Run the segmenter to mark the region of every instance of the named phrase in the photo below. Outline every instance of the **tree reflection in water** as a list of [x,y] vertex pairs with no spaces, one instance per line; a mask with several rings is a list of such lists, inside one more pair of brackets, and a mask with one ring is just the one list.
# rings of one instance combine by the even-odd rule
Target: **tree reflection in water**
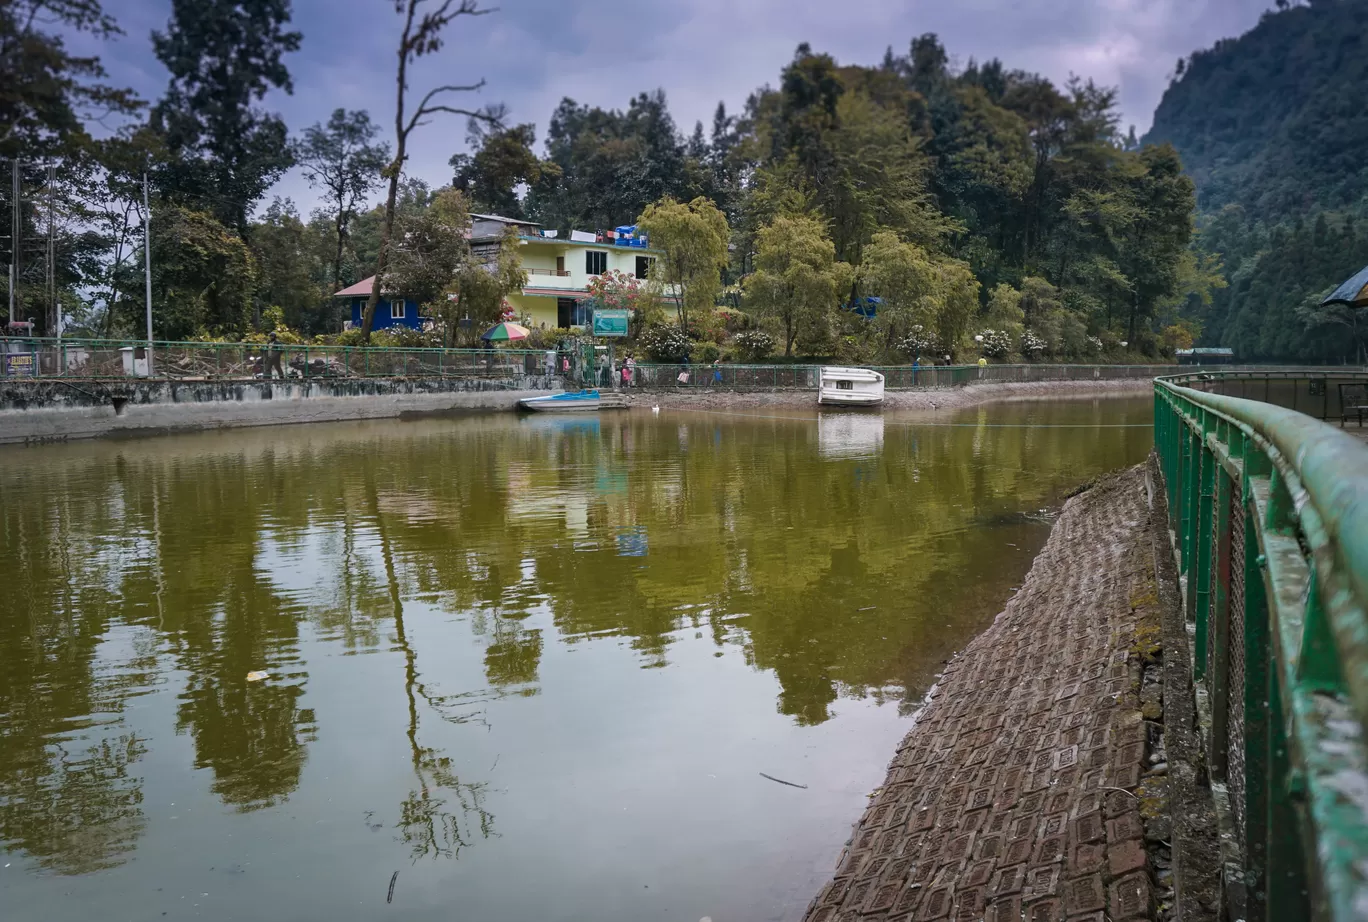
[[407,737],[417,785],[399,805],[398,840],[408,846],[414,862],[426,857],[456,859],[462,849],[474,841],[477,828],[480,839],[491,836],[494,817],[484,806],[486,784],[462,782],[452,768],[452,760],[435,749],[422,746],[419,741],[419,698],[448,723],[484,722],[483,710],[461,713],[450,709],[451,701],[433,698],[419,680],[416,656],[406,628],[404,606],[387,527],[380,508],[373,478],[367,477],[373,522],[379,536],[392,608],[397,643],[404,656],[405,691],[408,711]]

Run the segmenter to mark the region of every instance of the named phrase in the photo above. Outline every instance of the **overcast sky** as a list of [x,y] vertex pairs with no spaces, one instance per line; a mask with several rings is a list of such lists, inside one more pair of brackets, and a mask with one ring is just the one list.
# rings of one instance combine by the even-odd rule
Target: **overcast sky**
[[[752,89],[776,79],[801,41],[845,64],[877,64],[887,45],[904,54],[913,35],[935,31],[956,63],[1000,57],[1008,67],[1036,71],[1062,83],[1072,72],[1118,88],[1123,128],[1132,124],[1143,134],[1178,58],[1251,28],[1272,0],[787,0],[494,0],[500,9],[484,17],[459,19],[441,53],[426,60],[410,84],[419,93],[435,83],[488,81],[485,90],[466,104],[506,103],[513,121],[537,123],[539,150],[550,114],[562,96],[605,107],[624,107],[638,91],[663,87],[680,130],[687,134],[697,119],[708,125],[718,100],[737,112]],[[292,133],[326,118],[334,108],[366,109],[392,133],[395,47],[401,23],[390,0],[293,0],[293,26],[304,34],[301,51],[286,58],[294,80],[294,95],[272,94],[265,104],[283,115]],[[127,35],[98,48],[114,81],[154,101],[163,91],[168,76],[151,51],[150,32],[166,26],[172,0],[105,0]],[[438,186],[450,180],[447,158],[464,147],[465,119],[450,117],[418,130],[407,172]],[[293,197],[306,213],[315,198],[301,176],[291,173],[273,192]]]

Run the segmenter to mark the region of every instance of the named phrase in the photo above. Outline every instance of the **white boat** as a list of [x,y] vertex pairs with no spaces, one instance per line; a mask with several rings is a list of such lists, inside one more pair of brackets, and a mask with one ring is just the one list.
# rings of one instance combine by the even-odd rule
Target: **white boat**
[[884,398],[884,375],[869,369],[845,367],[822,367],[820,371],[818,403],[823,406],[840,406],[863,407],[880,405]]
[[573,412],[596,411],[601,408],[600,392],[596,389],[573,392],[568,392],[520,399],[519,404],[520,409],[538,412]]

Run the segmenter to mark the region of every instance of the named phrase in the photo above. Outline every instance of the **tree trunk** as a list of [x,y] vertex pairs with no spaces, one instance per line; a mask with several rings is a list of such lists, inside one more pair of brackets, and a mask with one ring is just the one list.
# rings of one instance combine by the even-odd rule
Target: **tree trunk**
[[404,145],[401,137],[396,158],[392,167],[375,273],[371,293],[363,313],[361,338],[363,343],[368,343],[373,326],[374,317],[380,295],[382,279],[387,267],[388,251],[391,240],[400,172],[404,157]]
[[340,266],[343,255],[345,230],[343,208],[339,201],[339,208],[336,220],[336,250],[334,264],[334,285],[339,291],[342,286],[340,275]]

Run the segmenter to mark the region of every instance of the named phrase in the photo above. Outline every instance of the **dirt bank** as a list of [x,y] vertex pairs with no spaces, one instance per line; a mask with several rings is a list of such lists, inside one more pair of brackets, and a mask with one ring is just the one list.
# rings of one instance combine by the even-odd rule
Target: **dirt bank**
[[[1051,399],[1087,399],[1099,397],[1149,394],[1154,386],[1149,379],[1103,381],[1064,381],[974,384],[961,387],[886,392],[884,407],[892,409],[954,409],[998,401]],[[810,390],[767,391],[714,389],[706,387],[625,391],[625,401],[635,406],[658,406],[682,409],[699,409],[745,407],[816,407],[816,394]]]

